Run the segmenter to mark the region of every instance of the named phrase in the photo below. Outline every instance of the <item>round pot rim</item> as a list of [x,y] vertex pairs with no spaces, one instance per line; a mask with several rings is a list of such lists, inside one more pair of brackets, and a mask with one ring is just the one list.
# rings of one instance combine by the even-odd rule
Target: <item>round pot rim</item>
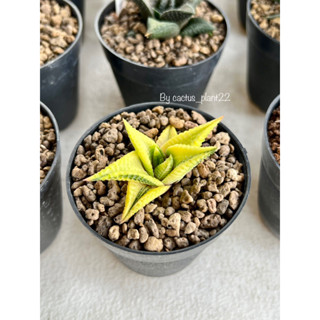
[[[237,210],[233,216],[225,226],[214,235],[209,237],[209,238],[198,243],[187,247],[172,251],[166,252],[152,252],[132,249],[117,244],[103,237],[90,227],[80,213],[75,203],[71,190],[71,171],[78,146],[83,142],[84,138],[99,126],[103,121],[108,121],[118,114],[125,112],[131,112],[133,108],[141,107],[145,109],[152,108],[157,105],[165,105],[158,102],[146,102],[144,103],[138,103],[118,110],[104,117],[96,122],[88,129],[84,133],[76,143],[70,156],[67,167],[66,178],[66,187],[69,200],[73,210],[83,225],[96,237],[108,245],[132,254],[143,255],[156,256],[175,255],[192,250],[205,245],[214,240],[230,227],[239,215],[246,203],[250,191],[251,183],[251,172],[249,160],[247,156],[247,152],[233,132],[223,124],[219,122],[219,125],[224,131],[228,132],[232,139],[239,149],[242,154],[245,163],[243,164],[247,170],[247,174],[245,178],[247,186],[243,193],[243,197]],[[199,113],[208,119],[214,119],[214,117],[205,112],[192,107],[176,103],[171,103],[166,105],[166,107],[178,108],[182,108],[190,112],[193,110]]]
[[259,26],[257,22],[253,17],[251,13],[251,6],[252,0],[247,0],[247,14],[253,24],[260,32],[274,43],[274,44],[279,45],[280,45],[280,41],[277,40],[272,37],[268,34]]
[[51,178],[52,172],[53,172],[53,168],[57,165],[58,160],[60,157],[61,151],[60,138],[60,134],[58,124],[53,114],[49,108],[42,102],[40,100],[40,108],[44,110],[46,114],[50,119],[54,127],[56,138],[56,150],[53,162],[50,169],[45,178],[40,185],[40,192],[42,193],[45,189],[48,182]]
[[271,103],[267,110],[265,118],[264,127],[264,139],[266,143],[268,152],[271,156],[273,162],[280,171],[280,166],[278,162],[276,160],[270,146],[268,134],[268,123],[272,114],[273,110],[280,105],[280,93]]
[[76,17],[78,21],[78,32],[75,39],[63,53],[59,55],[55,58],[46,63],[42,66],[41,65],[40,70],[44,69],[45,67],[49,67],[54,63],[58,61],[68,54],[78,42],[82,35],[83,29],[83,21],[82,16],[79,9],[78,8],[74,3],[69,0],[57,0],[59,3],[59,1],[64,2],[71,7],[71,8],[76,15]]
[[101,33],[99,29],[99,21],[103,13],[108,6],[115,1],[111,0],[105,5],[100,10],[97,14],[94,25],[95,31],[101,45],[111,53],[118,58],[126,62],[145,69],[157,70],[161,70],[161,72],[169,71],[174,70],[181,70],[189,68],[200,65],[217,56],[221,53],[225,46],[229,35],[230,24],[228,18],[223,10],[222,10],[213,3],[213,0],[204,0],[211,4],[214,8],[218,10],[223,17],[225,22],[226,28],[226,33],[225,38],[222,44],[219,48],[218,51],[213,54],[207,58],[199,62],[189,65],[178,67],[165,67],[161,68],[145,66],[145,65],[130,60],[118,53],[110,47],[108,45],[103,39]]

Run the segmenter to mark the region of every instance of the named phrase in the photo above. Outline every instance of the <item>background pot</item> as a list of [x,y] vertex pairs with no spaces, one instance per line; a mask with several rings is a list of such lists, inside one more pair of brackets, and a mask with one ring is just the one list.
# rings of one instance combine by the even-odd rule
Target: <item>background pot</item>
[[241,26],[245,29],[246,29],[246,14],[247,4],[247,0],[237,0],[238,2],[238,15],[240,22]]
[[40,90],[41,100],[47,105],[49,105],[58,122],[60,129],[66,128],[74,118],[76,114],[78,103],[78,74],[79,58],[82,30],[83,26],[82,19],[79,9],[73,3],[68,0],[57,0],[59,4],[70,5],[73,16],[77,17],[79,29],[74,42],[67,48],[65,52],[53,60],[47,63],[40,68],[40,72],[41,86]]
[[274,109],[280,105],[280,96],[278,96],[271,104],[266,114],[263,133],[262,150],[262,156],[260,170],[258,197],[259,207],[262,219],[276,236],[280,236],[280,166],[275,159],[269,144],[269,141],[267,132],[268,122]]
[[258,107],[264,111],[266,111],[272,101],[280,92],[280,42],[270,36],[261,29],[256,21],[252,16],[250,11],[251,9],[251,0],[248,0],[247,5],[247,24],[246,24],[248,39],[248,59],[247,64],[248,68],[247,75],[247,82],[249,94],[251,99]]
[[[81,222],[90,232],[90,233],[112,252],[119,260],[129,268],[139,273],[150,276],[165,276],[180,271],[195,259],[203,250],[219,236],[233,223],[240,213],[246,202],[250,189],[251,175],[249,162],[246,151],[233,133],[224,125],[220,123],[218,127],[218,131],[222,130],[228,132],[231,138],[231,142],[235,147],[235,153],[239,160],[244,164],[243,169],[245,176],[244,189],[242,202],[232,218],[228,223],[226,227],[222,228],[217,234],[196,245],[170,252],[161,252],[159,253],[133,250],[116,244],[109,240],[101,236],[88,225],[77,208],[71,189],[72,180],[71,175],[74,160],[78,147],[83,141],[86,136],[93,133],[102,122],[106,122],[113,118],[114,116],[123,112],[133,112],[137,113],[143,110],[154,107],[162,104],[158,102],[137,104],[120,110],[107,116],[96,123],[92,126],[84,133],[75,146],[72,152],[68,163],[66,181],[68,195],[72,208]],[[196,109],[179,104],[169,104],[165,106],[176,109],[181,108],[189,112]],[[212,120],[213,116],[198,110],[207,120]]]
[[212,73],[218,62],[228,37],[229,23],[225,14],[208,0],[208,3],[217,8],[224,17],[226,25],[226,37],[223,44],[215,54],[203,61],[189,66],[164,68],[152,68],[133,62],[117,53],[106,44],[100,33],[100,29],[104,22],[104,17],[115,10],[115,3],[113,2],[104,7],[97,16],[95,24],[96,33],[106,56],[111,65],[115,77],[126,105],[132,104],[145,101],[156,101],[160,100],[160,94],[163,93],[171,97],[171,102],[173,96],[195,96],[195,102],[183,102],[189,105],[197,106],[196,101],[201,101],[201,96],[204,92]]
[[76,5],[80,11],[82,15],[84,21],[85,5],[85,0],[71,0],[72,2],[76,4]]
[[59,128],[56,120],[54,116],[47,106],[45,106],[41,101],[40,106],[42,114],[49,116],[54,127],[56,138],[56,144],[57,142],[55,158],[47,175],[40,186],[40,252],[43,252],[54,240],[61,226],[62,214],[62,202],[61,179],[61,152]]

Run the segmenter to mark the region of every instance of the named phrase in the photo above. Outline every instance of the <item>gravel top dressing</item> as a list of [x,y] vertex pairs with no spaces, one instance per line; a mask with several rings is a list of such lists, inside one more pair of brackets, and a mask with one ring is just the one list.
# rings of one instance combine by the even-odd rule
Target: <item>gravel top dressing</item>
[[56,136],[53,124],[48,116],[44,116],[41,112],[40,114],[40,184],[42,183],[49,171],[53,162],[55,156],[56,150]]
[[268,132],[269,144],[272,151],[276,160],[280,166],[280,107],[279,105],[272,113],[270,119],[268,123]]
[[201,146],[206,147],[217,145],[218,150],[186,175],[180,182],[174,183],[168,191],[147,205],[124,223],[120,223],[125,203],[127,181],[107,181],[85,182],[84,179],[96,173],[134,149],[129,139],[122,120],[127,120],[132,127],[140,131],[156,141],[164,129],[170,124],[175,127],[178,133],[182,132],[207,122],[202,115],[194,111],[190,114],[182,109],[165,108],[161,106],[136,113],[124,112],[113,117],[111,121],[102,123],[94,133],[87,136],[78,148],[71,174],[72,178],[71,189],[78,209],[89,225],[102,236],[122,246],[137,250],[143,250],[157,252],[175,250],[196,244],[214,235],[227,224],[234,214],[239,206],[242,198],[244,175],[242,171],[242,165],[236,158],[229,134],[224,132],[216,133],[216,127]]
[[146,66],[159,68],[166,67],[179,67],[196,63],[206,59],[210,56],[217,52],[224,41],[226,34],[226,25],[223,17],[217,10],[210,7],[206,1],[199,4],[196,10],[196,16],[203,18],[212,23],[215,28],[211,35],[207,34],[202,34],[194,37],[184,36],[179,35],[175,37],[164,40],[152,39],[147,39],[145,36],[147,29],[145,24],[141,18],[138,7],[132,1],[128,1],[125,7],[122,11],[119,17],[113,12],[105,18],[104,24],[101,28],[101,35],[105,42],[115,51],[126,58],[134,62],[142,64]]
[[280,41],[280,1],[274,0],[252,0],[251,13],[254,19],[256,20],[260,27],[262,29],[269,35],[276,40]]
[[54,59],[61,54],[74,42],[76,34],[78,33],[78,22],[76,18],[72,16],[70,7],[68,5],[60,6],[57,1],[40,0],[40,66]]

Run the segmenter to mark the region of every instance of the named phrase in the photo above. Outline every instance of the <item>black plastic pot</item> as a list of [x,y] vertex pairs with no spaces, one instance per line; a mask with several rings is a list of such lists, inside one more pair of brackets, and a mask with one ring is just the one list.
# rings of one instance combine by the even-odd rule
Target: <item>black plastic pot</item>
[[275,159],[269,144],[269,141],[267,133],[268,122],[274,109],[280,105],[280,96],[278,96],[271,104],[266,114],[263,133],[262,150],[262,154],[260,170],[258,198],[260,213],[262,218],[265,223],[274,234],[279,237],[280,235],[280,166]]
[[247,4],[247,0],[238,0],[238,15],[240,22],[241,26],[245,29],[246,29],[246,14]]
[[251,14],[251,1],[248,0],[247,5],[247,21],[246,25],[248,38],[248,58],[247,83],[249,94],[251,99],[261,110],[266,111],[272,101],[280,92],[280,42],[274,39],[262,30]]
[[49,116],[54,127],[56,138],[56,142],[57,144],[55,157],[51,167],[47,175],[41,184],[40,189],[40,252],[43,252],[54,240],[60,228],[62,219],[62,200],[61,177],[61,152],[59,128],[56,120],[54,116],[47,106],[45,106],[41,101],[40,105],[42,114]]
[[85,0],[71,0],[72,2],[76,4],[76,5],[80,11],[82,15],[84,21],[85,5]]
[[[149,276],[164,276],[172,274],[181,270],[191,263],[202,251],[226,230],[236,219],[242,210],[246,202],[250,190],[251,176],[249,161],[247,157],[247,152],[233,133],[223,124],[219,123],[218,131],[222,130],[228,132],[231,138],[231,142],[235,147],[236,157],[244,164],[243,168],[245,177],[243,198],[239,207],[232,218],[226,226],[215,235],[196,245],[170,252],[161,252],[159,253],[134,250],[126,247],[121,246],[101,236],[88,225],[77,208],[71,189],[72,180],[71,173],[77,149],[87,135],[91,134],[97,129],[101,122],[107,122],[116,115],[125,112],[139,112],[156,106],[160,104],[159,102],[151,102],[149,103],[143,103],[124,108],[105,117],[93,125],[84,133],[75,146],[71,154],[67,168],[66,183],[68,196],[72,207],[75,213],[83,225],[88,229],[90,233],[112,252],[124,265],[136,272]],[[166,107],[176,108],[182,108],[190,112],[197,109],[183,105],[177,104],[170,104]],[[207,120],[213,120],[212,116],[199,110],[198,112],[202,114]]]
[[47,105],[49,105],[58,122],[60,129],[64,129],[69,125],[76,115],[78,103],[78,75],[79,57],[83,24],[81,15],[79,10],[74,3],[68,0],[56,0],[61,4],[66,4],[70,6],[73,15],[77,18],[79,27],[78,33],[75,40],[66,50],[66,51],[55,59],[47,63],[40,68],[40,72],[41,86],[40,90],[41,100]]
[[204,92],[215,67],[216,67],[226,43],[229,31],[229,23],[225,14],[210,1],[208,3],[217,8],[224,17],[226,25],[226,37],[223,44],[215,54],[203,61],[189,66],[161,68],[147,67],[141,64],[133,62],[117,53],[106,44],[100,33],[100,29],[104,22],[104,17],[115,10],[115,3],[112,2],[108,4],[98,13],[95,24],[96,33],[106,56],[111,65],[115,77],[126,105],[147,101],[161,101],[160,94],[164,94],[169,97],[171,102],[177,102],[177,97],[184,97],[189,100],[195,99],[192,101],[188,101],[184,100],[183,103],[193,106],[198,106],[197,101],[201,101],[201,96]]

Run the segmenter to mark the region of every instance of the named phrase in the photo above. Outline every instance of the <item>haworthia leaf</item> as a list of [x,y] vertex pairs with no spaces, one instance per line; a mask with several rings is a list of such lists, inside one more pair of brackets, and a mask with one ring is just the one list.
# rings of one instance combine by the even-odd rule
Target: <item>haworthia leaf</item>
[[126,197],[125,202],[125,206],[122,215],[122,217],[126,216],[126,215],[137,200],[138,199],[142,196],[141,191],[143,191],[145,189],[147,192],[146,185],[143,184],[139,182],[133,181],[129,181],[127,187]]
[[126,221],[132,217],[132,216],[146,205],[164,193],[169,190],[170,186],[159,186],[161,187],[152,188],[147,191],[133,206],[126,215],[122,217],[122,223]]
[[169,0],[169,2],[167,8],[175,8],[176,6],[176,0]]
[[157,145],[161,147],[162,145],[172,138],[177,135],[176,128],[170,125],[163,130],[159,137],[157,141],[156,140]]
[[156,143],[150,138],[145,135],[132,127],[126,120],[123,120],[125,127],[131,142],[135,149],[146,171],[152,176],[154,176],[152,162],[153,152],[155,147],[157,147]]
[[170,155],[164,162],[158,165],[155,169],[155,175],[157,179],[162,180],[172,171],[174,163],[172,155]]
[[161,13],[162,12],[158,9],[154,8],[153,10],[154,14],[154,18],[159,19],[160,19]]
[[167,141],[166,143],[161,146],[161,149],[165,154],[168,148],[169,147],[178,144],[183,144],[192,146],[196,146],[200,147],[205,139],[209,134],[217,125],[223,118],[224,117],[219,118],[211,121],[199,126],[183,132]]
[[164,39],[173,37],[177,36],[180,32],[180,28],[177,23],[163,21],[159,21],[149,17],[147,23],[147,32],[146,36],[150,38]]
[[161,20],[175,22],[178,24],[182,23],[189,20],[195,13],[194,9],[189,5],[183,5],[181,8],[177,9],[170,9],[166,11],[164,11],[161,15]]
[[159,186],[163,185],[159,180],[151,176],[145,171],[137,154],[136,151],[132,151],[115,162],[111,164],[94,175],[86,179],[86,181],[100,181],[109,180],[132,181],[137,181],[149,185],[155,186]]
[[148,173],[142,174],[142,173],[131,170],[131,172],[129,173],[122,171],[121,171],[111,174],[104,175],[103,180],[107,180],[128,181],[137,181],[147,185],[154,186],[159,186],[164,185],[159,180],[147,174]]
[[152,159],[153,168],[157,167],[160,164],[165,160],[165,156],[163,154],[161,150],[158,146],[155,146],[153,154],[153,161]]
[[191,6],[195,9],[197,8],[197,6],[204,0],[186,0],[185,3],[186,4],[190,5]]
[[183,4],[189,2],[185,0],[176,0],[175,3],[176,1],[175,6],[177,8],[183,5]]
[[162,182],[167,185],[170,185],[181,180],[182,178],[196,166],[201,162],[215,152],[214,151],[213,149],[212,151],[206,152],[195,156],[186,161],[183,162],[178,165]]
[[168,4],[169,0],[159,0],[158,4],[158,8],[161,12],[165,10]]
[[[167,150],[168,154],[172,155],[174,161],[174,165],[175,167],[180,164],[180,163],[200,154],[213,151],[214,152],[215,152],[217,148],[215,147],[198,147],[186,145],[178,144],[176,145],[170,146]],[[161,178],[157,177],[157,174],[156,176],[159,180],[163,180]]]
[[214,26],[212,24],[201,18],[192,18],[184,28],[182,29],[181,34],[183,36],[188,36],[192,37],[201,34],[209,33],[213,31],[214,30]]
[[150,0],[132,0],[136,3],[140,10],[140,15],[141,13],[142,18],[146,20],[148,17],[152,17],[153,15],[153,10],[151,5],[149,1]]
[[267,15],[266,19],[271,20],[277,18],[281,17],[280,16],[280,14],[276,14],[268,16]]

